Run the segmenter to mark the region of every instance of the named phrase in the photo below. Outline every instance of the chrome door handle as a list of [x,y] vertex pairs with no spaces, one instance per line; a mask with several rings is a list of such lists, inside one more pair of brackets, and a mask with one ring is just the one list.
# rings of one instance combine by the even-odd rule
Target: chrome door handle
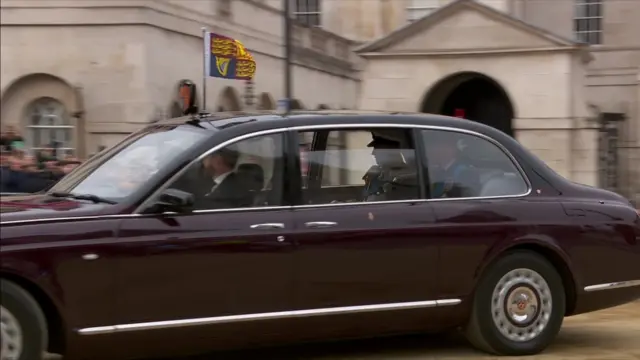
[[309,222],[305,223],[305,226],[308,228],[327,228],[337,226],[338,224],[337,222],[323,221],[319,221],[315,222]]
[[265,223],[261,224],[255,224],[250,226],[251,229],[260,229],[264,230],[273,229],[284,229],[285,225],[282,223]]

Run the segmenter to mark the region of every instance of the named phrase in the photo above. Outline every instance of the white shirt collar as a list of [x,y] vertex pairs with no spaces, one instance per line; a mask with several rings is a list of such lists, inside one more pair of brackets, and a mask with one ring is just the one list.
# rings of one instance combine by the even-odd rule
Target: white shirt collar
[[218,185],[225,180],[225,178],[231,174],[233,172],[231,171],[224,173],[213,178],[215,185]]

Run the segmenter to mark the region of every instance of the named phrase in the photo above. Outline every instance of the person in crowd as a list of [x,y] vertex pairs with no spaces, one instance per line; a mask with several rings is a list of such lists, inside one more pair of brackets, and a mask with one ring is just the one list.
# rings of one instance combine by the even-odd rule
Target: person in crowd
[[46,150],[33,156],[20,147],[11,146],[2,148],[0,160],[0,193],[31,193],[46,190],[81,163],[82,162],[72,156],[66,156],[64,160],[58,160],[50,155]]
[[15,126],[9,124],[4,131],[0,135],[0,147],[4,148],[7,151],[11,151],[15,149],[20,149],[20,150],[24,149],[24,140],[17,130]]
[[11,188],[10,177],[11,172],[10,165],[10,153],[4,147],[0,147],[0,193],[5,192],[10,192]]

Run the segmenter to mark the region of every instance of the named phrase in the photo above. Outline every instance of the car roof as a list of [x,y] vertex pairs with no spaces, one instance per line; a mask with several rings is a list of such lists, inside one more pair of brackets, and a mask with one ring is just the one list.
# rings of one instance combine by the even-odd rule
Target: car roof
[[220,130],[233,127],[235,130],[242,126],[237,125],[255,125],[260,124],[259,128],[279,127],[323,125],[352,123],[398,123],[413,125],[447,127],[472,131],[487,135],[500,141],[509,136],[492,127],[470,120],[434,114],[409,112],[370,111],[358,110],[294,110],[284,115],[272,110],[270,111],[249,111],[204,113],[163,120],[153,125],[178,125],[186,123],[197,124],[205,128]]

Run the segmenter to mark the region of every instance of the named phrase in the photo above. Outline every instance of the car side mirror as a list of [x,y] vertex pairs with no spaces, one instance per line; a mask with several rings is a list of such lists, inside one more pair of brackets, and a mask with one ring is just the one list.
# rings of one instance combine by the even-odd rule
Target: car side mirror
[[192,212],[194,205],[194,194],[176,189],[165,189],[160,195],[154,205],[154,210],[157,212],[172,212],[181,213]]

